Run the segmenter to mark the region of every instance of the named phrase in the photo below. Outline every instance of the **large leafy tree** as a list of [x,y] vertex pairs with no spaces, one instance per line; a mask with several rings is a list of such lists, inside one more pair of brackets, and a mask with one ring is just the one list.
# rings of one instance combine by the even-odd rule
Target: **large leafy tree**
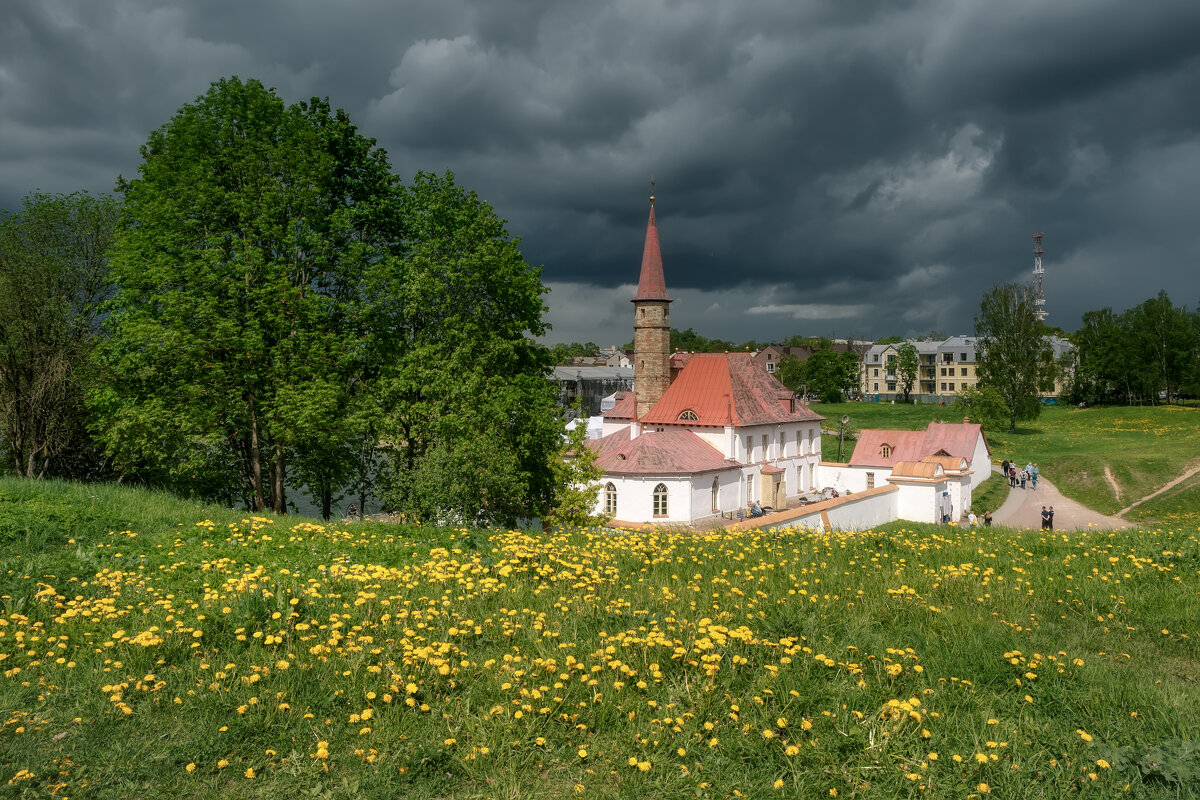
[[1006,284],[992,289],[982,297],[980,314],[975,320],[976,333],[979,338],[978,373],[981,390],[990,386],[1001,398],[1007,411],[1009,431],[1015,432],[1017,421],[1037,418],[1041,409],[1040,392],[1052,389],[1054,374],[1053,350],[1043,334],[1035,310],[1033,290],[1026,285]]
[[839,352],[831,348],[823,348],[813,353],[805,363],[805,373],[808,389],[819,396],[823,402],[830,403],[840,402],[855,391],[859,384],[860,361],[853,351]]
[[86,429],[87,415],[84,400],[96,376],[94,356],[100,306],[110,288],[107,251],[117,226],[117,204],[113,198],[79,193],[67,195],[35,194],[25,198],[21,211],[0,217],[0,431],[11,468],[20,476],[39,477],[50,474],[86,478],[96,465]]
[[492,207],[455,183],[452,175],[419,174],[400,194],[404,236],[400,257],[379,273],[376,295],[387,300],[374,308],[377,329],[397,332],[389,347],[391,360],[379,384],[381,408],[386,409],[381,434],[392,449],[384,496],[389,505],[422,519],[505,524],[544,514],[552,505],[557,487],[553,463],[560,450],[563,418],[556,404],[556,390],[547,377],[552,365],[549,351],[534,339],[544,334],[541,271],[527,264]]
[[906,403],[909,399],[912,388],[916,381],[920,364],[919,353],[915,345],[911,342],[905,342],[897,348],[895,368]]
[[354,381],[365,367],[356,328],[362,324],[361,289],[369,269],[387,257],[395,182],[383,153],[358,134],[344,114],[320,100],[289,106],[258,82],[232,79],[215,82],[209,92],[183,108],[145,143],[138,179],[120,181],[126,226],[114,249],[113,271],[120,288],[111,305],[111,336],[106,355],[115,380],[95,401],[105,420],[99,429],[118,468],[129,475],[210,497],[241,498],[249,508],[285,511],[288,460],[295,455],[308,460],[305,477],[328,476],[321,492],[343,479],[356,449],[345,444],[355,434],[346,420]]

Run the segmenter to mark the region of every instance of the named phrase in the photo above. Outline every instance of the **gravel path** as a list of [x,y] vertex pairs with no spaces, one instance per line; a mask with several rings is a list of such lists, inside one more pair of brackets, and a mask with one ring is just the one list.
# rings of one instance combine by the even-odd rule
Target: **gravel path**
[[[993,524],[1019,528],[1041,528],[1041,512],[1042,505],[1054,507],[1054,529],[1059,530],[1072,530],[1091,528],[1110,529],[1130,526],[1130,522],[1114,517],[1105,516],[1085,507],[1079,503],[1064,496],[1043,474],[1039,478],[1038,489],[1011,489],[1008,497],[1001,507],[993,512]],[[999,468],[993,465],[993,471],[999,474]]]

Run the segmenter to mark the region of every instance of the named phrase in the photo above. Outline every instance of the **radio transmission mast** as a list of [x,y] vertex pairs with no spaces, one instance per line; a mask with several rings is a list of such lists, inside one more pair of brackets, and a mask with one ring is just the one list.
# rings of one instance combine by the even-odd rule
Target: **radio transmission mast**
[[1034,300],[1035,306],[1035,314],[1039,321],[1044,321],[1048,313],[1045,309],[1045,302],[1043,286],[1044,269],[1042,263],[1043,248],[1042,241],[1044,234],[1038,233],[1032,235],[1034,242],[1033,254],[1034,258],[1034,282],[1035,296]]

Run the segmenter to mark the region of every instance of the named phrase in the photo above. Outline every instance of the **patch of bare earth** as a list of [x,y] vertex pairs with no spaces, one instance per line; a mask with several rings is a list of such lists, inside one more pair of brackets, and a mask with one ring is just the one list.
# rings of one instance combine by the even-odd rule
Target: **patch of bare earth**
[[1104,475],[1105,479],[1114,493],[1115,499],[1119,502],[1122,497],[1122,492],[1113,475],[1109,466],[1105,463],[1104,470]]

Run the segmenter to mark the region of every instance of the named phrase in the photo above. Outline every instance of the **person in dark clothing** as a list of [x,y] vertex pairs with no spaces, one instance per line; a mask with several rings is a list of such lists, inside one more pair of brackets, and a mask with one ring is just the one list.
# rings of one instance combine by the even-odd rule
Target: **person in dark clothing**
[[988,527],[992,526],[992,516],[989,510],[985,510],[983,517],[984,525]]
[[1041,512],[1041,529],[1046,530],[1050,528],[1050,514],[1048,511],[1046,506],[1043,506]]
[[1054,510],[1053,506],[1050,506],[1048,512],[1049,519],[1048,522],[1048,529],[1053,531],[1054,527]]

